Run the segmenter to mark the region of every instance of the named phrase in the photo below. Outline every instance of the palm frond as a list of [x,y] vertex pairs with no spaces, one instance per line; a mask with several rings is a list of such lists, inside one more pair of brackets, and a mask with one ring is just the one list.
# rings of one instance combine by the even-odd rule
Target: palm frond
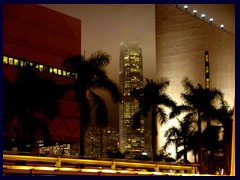
[[63,61],[63,65],[66,69],[68,71],[75,72],[73,73],[78,73],[82,71],[83,71],[84,65],[86,63],[84,57],[81,55],[77,55],[79,56],[72,56],[66,57]]
[[157,112],[157,119],[159,120],[160,124],[161,125],[166,124],[168,121],[168,116],[166,112],[165,111],[164,107],[157,107],[156,114]]
[[103,99],[98,95],[92,91],[90,91],[91,95],[90,96],[92,97],[90,97],[92,101],[92,103],[95,108],[95,115],[96,125],[101,128],[107,127],[108,125],[108,113],[106,105]]
[[104,66],[107,66],[110,62],[111,57],[110,54],[108,54],[100,50],[98,51],[97,51],[91,54],[89,58],[88,59],[89,62],[93,64],[97,67],[100,68]]
[[132,117],[132,127],[133,129],[137,129],[140,128],[141,123],[142,111],[140,110],[135,113],[134,114]]
[[116,83],[111,80],[107,78],[105,79],[101,79],[97,80],[89,86],[93,87],[91,88],[96,88],[103,89],[109,92],[111,96],[114,103],[119,102],[121,100],[122,96],[120,91]]
[[174,109],[176,106],[176,102],[173,101],[170,97],[171,96],[169,96],[165,93],[161,94],[158,98],[158,104],[161,104],[171,109]]

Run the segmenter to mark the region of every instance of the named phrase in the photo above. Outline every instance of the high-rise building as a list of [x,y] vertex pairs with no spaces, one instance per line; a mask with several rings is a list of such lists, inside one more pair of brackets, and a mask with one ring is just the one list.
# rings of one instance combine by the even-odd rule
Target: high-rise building
[[[183,5],[176,5],[159,4],[155,5],[156,21],[156,66],[157,78],[165,77],[170,79],[170,85],[167,90],[167,92],[179,105],[183,103],[181,99],[181,93],[184,92],[181,82],[186,76],[196,84],[198,83],[207,88],[216,88],[223,92],[225,99],[232,108],[234,106],[235,90],[235,35],[225,30],[222,26],[214,24],[212,19],[208,19],[203,15],[196,13],[198,11],[191,12],[185,10]],[[162,127],[158,130],[160,142],[158,149],[164,144],[164,131],[173,124],[176,122],[171,121],[166,127]],[[205,76],[205,71],[210,73]],[[206,65],[206,60],[210,63]],[[207,60],[206,58],[206,51],[207,52]],[[205,81],[210,81],[210,84]]]
[[137,88],[143,88],[143,69],[142,50],[141,46],[135,43],[122,43],[120,49],[120,67],[119,82],[120,90],[123,96],[123,99],[119,106],[119,130],[120,148],[120,152],[124,153],[129,153],[130,158],[131,157],[144,151],[145,142],[144,141],[144,120],[141,120],[141,126],[139,129],[135,130],[132,129],[132,116],[139,108],[139,102],[131,96],[131,91]]
[[[74,74],[66,71],[62,65],[63,59],[69,56],[73,56],[81,54],[81,20],[74,18],[35,4],[3,4],[3,72],[12,82],[17,74],[17,68],[30,64],[37,63],[36,69],[44,75],[54,80],[59,84],[64,84],[73,82]],[[47,122],[50,130],[50,137],[53,143],[75,143],[79,142],[80,122],[79,124],[80,114],[80,108],[75,100],[73,91],[69,90],[59,101],[60,109],[60,114],[55,119]],[[10,128],[6,133],[4,130],[4,137],[11,139],[16,137],[16,132],[14,128]],[[42,114],[38,114],[38,117],[45,118]],[[8,139],[5,139],[4,143],[8,143]],[[15,121],[13,121],[12,127],[14,126]]]
[[109,127],[102,129],[99,128],[95,126],[91,126],[87,129],[85,137],[85,155],[89,157],[95,157],[99,158],[100,157],[102,158],[107,157],[108,153],[110,153],[117,152],[119,149],[119,141],[118,132],[115,128]]

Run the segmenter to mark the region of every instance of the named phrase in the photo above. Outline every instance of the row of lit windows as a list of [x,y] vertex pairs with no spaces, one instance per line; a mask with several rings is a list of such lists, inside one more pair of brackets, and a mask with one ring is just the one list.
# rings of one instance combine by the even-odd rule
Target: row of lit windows
[[208,62],[208,55],[205,55],[205,61]]
[[206,88],[209,89],[210,87],[209,71],[209,65],[208,67],[209,63],[209,59],[208,52],[204,52],[206,53],[205,56],[205,77],[206,75],[205,84]]
[[35,66],[36,69],[42,72],[45,72],[62,76],[70,78],[77,78],[77,74],[64,70],[57,68],[53,68],[55,67],[48,66],[33,62],[26,60],[24,60],[7,56],[3,56],[3,63],[6,64],[10,65],[19,66],[21,67],[29,65],[31,66]]

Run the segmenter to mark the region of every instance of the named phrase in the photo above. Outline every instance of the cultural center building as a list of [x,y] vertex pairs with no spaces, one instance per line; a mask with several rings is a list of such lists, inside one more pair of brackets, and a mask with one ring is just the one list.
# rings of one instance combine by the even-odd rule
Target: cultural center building
[[[3,4],[3,74],[11,80],[13,80],[17,74],[17,67],[22,66],[26,64],[37,63],[36,68],[43,73],[54,80],[59,84],[63,84],[71,82],[74,77],[71,73],[66,71],[62,65],[63,59],[69,56],[73,56],[81,54],[81,20],[71,17],[35,4]],[[49,121],[51,140],[56,143],[79,143],[79,139],[80,125],[79,121],[80,117],[80,109],[78,105],[75,101],[73,91],[69,91],[59,100],[60,108],[60,113],[53,121]],[[8,132],[4,132],[4,136],[9,136],[14,137],[15,133],[11,128]]]
[[[200,84],[206,88],[217,88],[224,94],[224,98],[232,109],[234,107],[235,91],[235,34],[228,32],[221,23],[218,25],[214,23],[214,17],[210,17],[206,14],[201,14],[196,11],[198,10],[189,10],[192,5],[174,4],[155,4],[156,32],[156,66],[157,78],[166,77],[170,79],[170,85],[167,89],[167,92],[179,105],[183,103],[181,99],[181,95],[184,91],[181,81],[187,76],[195,85]],[[165,140],[164,135],[164,128],[166,129],[174,124],[174,121],[170,121],[167,127],[162,127],[159,130],[159,137],[160,141],[159,148],[163,145]]]

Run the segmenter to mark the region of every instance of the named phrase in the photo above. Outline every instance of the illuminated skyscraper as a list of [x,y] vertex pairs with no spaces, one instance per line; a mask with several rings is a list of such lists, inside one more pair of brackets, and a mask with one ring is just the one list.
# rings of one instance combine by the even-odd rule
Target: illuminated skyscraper
[[143,80],[142,51],[141,46],[135,43],[122,43],[120,51],[120,69],[119,78],[120,89],[122,93],[123,97],[123,101],[121,103],[119,107],[119,128],[120,150],[122,152],[129,152],[131,157],[136,154],[141,153],[144,149],[144,120],[141,120],[141,125],[139,129],[133,130],[131,126],[132,119],[132,115],[139,109],[139,102],[130,95],[131,91],[136,88],[143,88]]

